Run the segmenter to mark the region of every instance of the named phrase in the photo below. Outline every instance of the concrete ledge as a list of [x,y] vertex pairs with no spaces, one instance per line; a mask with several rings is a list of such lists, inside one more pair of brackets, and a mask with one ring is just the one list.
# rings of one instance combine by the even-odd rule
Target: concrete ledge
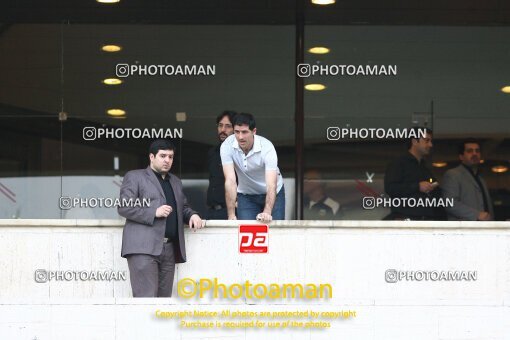
[[[378,229],[382,228],[399,229],[479,229],[488,230],[492,229],[505,230],[510,230],[510,221],[497,221],[490,222],[468,221],[389,221],[355,220],[321,221],[311,220],[303,221],[293,220],[285,221],[274,221],[268,224],[273,228],[333,228]],[[124,220],[100,219],[99,220],[93,219],[0,219],[0,227],[104,227],[124,227]],[[260,222],[249,220],[244,221],[240,220],[233,221],[221,220],[209,220],[205,222],[207,228],[236,228],[241,224],[260,224]]]
[[[83,339],[112,339],[135,340],[148,338],[159,339],[163,333],[168,338],[193,339],[227,339],[234,340],[277,339],[311,340],[344,338],[355,339],[394,339],[440,340],[451,339],[507,339],[510,327],[510,222],[357,221],[277,221],[270,224],[268,252],[264,254],[246,254],[239,251],[238,225],[242,223],[256,224],[256,221],[207,221],[206,229],[185,233],[188,262],[177,265],[173,298],[148,299],[132,299],[129,275],[126,280],[110,281],[51,280],[46,282],[36,281],[36,271],[128,271],[126,259],[120,257],[123,220],[48,219],[0,219],[0,288],[0,334],[7,339],[70,339],[81,333]],[[282,332],[266,329],[225,329],[203,330],[182,328],[178,319],[157,319],[154,312],[159,309],[165,311],[221,311],[226,309],[236,311],[326,311],[353,310],[357,312],[357,318],[331,321],[331,327],[320,331],[299,329]],[[333,288],[332,298],[318,300],[293,298],[252,300],[246,299],[217,299],[207,295],[202,298],[185,299],[178,296],[176,288],[180,279],[197,281],[203,278],[217,281],[221,284],[286,284],[330,283]],[[421,271],[477,271],[476,281],[432,281],[403,278],[398,282],[388,281],[387,272],[401,273]]]
[[[53,298],[0,298],[0,306],[4,306],[41,305],[45,306],[54,305],[71,305],[75,306],[90,305],[122,305],[171,306],[188,307],[211,306],[217,307],[236,306],[296,306],[296,304],[278,303],[267,304],[254,302],[237,304],[228,303],[228,300],[221,303],[200,302],[192,303],[188,303],[184,300],[175,297],[169,298],[71,298],[51,297]],[[343,306],[369,307],[373,306],[386,307],[411,306],[448,307],[462,306],[469,307],[500,307],[510,309],[510,301],[503,301],[496,299],[459,299],[443,301],[439,300],[433,300],[428,303],[424,303],[423,299],[408,299],[404,301],[400,301],[379,299],[342,299],[341,304]],[[320,303],[310,303],[310,307],[331,306],[333,304],[326,300]]]

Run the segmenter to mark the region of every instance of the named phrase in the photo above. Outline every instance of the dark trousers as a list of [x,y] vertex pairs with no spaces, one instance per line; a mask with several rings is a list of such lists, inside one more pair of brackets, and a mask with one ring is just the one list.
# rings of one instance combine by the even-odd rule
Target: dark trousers
[[206,218],[208,220],[228,220],[228,215],[227,210],[226,208],[216,209],[209,208],[207,211]]
[[130,273],[130,277],[133,297],[171,297],[173,285],[175,269],[175,262],[174,251],[172,243],[164,243],[162,253],[158,256],[143,254],[132,254],[127,256],[128,265]]

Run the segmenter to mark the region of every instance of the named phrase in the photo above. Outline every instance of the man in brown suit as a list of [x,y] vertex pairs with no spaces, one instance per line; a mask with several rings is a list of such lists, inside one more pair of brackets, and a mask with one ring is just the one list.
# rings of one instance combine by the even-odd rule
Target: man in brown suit
[[150,207],[118,207],[118,214],[126,218],[123,232],[121,256],[127,258],[130,275],[133,297],[171,297],[175,268],[175,263],[182,263],[186,261],[184,237],[184,223],[188,224],[194,230],[204,227],[204,223],[198,214],[188,206],[187,200],[182,190],[182,181],[174,175],[169,173],[173,162],[175,146],[168,140],[156,140],[151,145],[149,151],[150,165],[145,169],[129,171],[124,177],[120,193],[120,200],[127,199],[137,200],[150,199]]

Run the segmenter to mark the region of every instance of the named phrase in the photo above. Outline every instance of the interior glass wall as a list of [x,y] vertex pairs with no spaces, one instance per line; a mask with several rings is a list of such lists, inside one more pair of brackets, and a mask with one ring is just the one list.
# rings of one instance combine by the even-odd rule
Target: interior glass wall
[[[219,141],[216,130],[216,116],[226,109],[251,113],[256,117],[258,133],[275,143],[279,156],[279,165],[289,185],[293,185],[294,103],[294,29],[290,26],[109,25],[83,24],[16,24],[5,30],[0,38],[0,122],[1,134],[0,213],[2,218],[119,218],[115,208],[104,208],[107,199],[117,199],[122,178],[127,171],[149,166],[148,149],[153,136],[171,138],[177,149],[171,172],[183,179],[185,191],[192,206],[202,214],[206,209],[207,172],[206,167],[206,152]],[[103,198],[104,204],[93,202],[76,206],[69,199]],[[101,48],[106,45],[120,45],[120,52],[107,52]],[[126,78],[124,65],[140,68]],[[121,110],[120,115],[114,116],[107,112],[111,109]],[[154,74],[155,66],[159,71],[160,65],[165,65],[163,73]],[[107,79],[113,79],[115,85],[104,84]],[[289,214],[294,209],[291,203],[288,208]]]
[[[510,117],[508,113],[510,95],[501,90],[509,84],[510,74],[507,64],[509,49],[506,43],[510,38],[510,29],[503,27],[373,26],[318,26],[308,25],[305,33],[306,43],[305,62],[319,70],[332,65],[362,65],[365,70],[353,72],[345,69],[344,75],[332,68],[332,72],[312,75],[305,79],[305,84],[322,84],[325,89],[305,92],[305,132],[306,154],[304,219],[383,219],[389,212],[389,208],[364,209],[363,197],[384,197],[384,173],[390,161],[407,152],[406,140],[400,139],[366,137],[360,129],[381,128],[394,130],[418,126],[431,128],[433,132],[433,149],[426,163],[440,182],[445,171],[458,165],[457,147],[461,140],[471,137],[481,140],[482,158],[481,172],[490,190],[497,220],[509,219],[510,193],[509,159]],[[315,203],[329,197],[330,206],[337,207],[335,215],[327,208],[311,209]],[[329,54],[313,54],[308,50],[314,47],[328,47]],[[363,74],[367,67],[379,66],[379,75]],[[350,132],[340,136],[327,134],[328,128]],[[381,65],[397,68],[396,76],[382,70]],[[349,131],[359,131],[358,136]]]

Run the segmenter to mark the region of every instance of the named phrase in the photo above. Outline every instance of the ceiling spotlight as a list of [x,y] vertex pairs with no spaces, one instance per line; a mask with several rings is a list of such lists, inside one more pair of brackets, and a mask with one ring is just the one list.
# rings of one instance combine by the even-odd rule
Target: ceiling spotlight
[[439,161],[441,162],[433,162],[432,165],[434,167],[440,168],[445,167],[447,166],[447,162]]
[[504,165],[497,165],[495,166],[494,166],[490,169],[495,173],[503,173],[507,171],[508,171],[508,167]]
[[122,47],[118,45],[103,45],[101,49],[106,52],[118,52],[122,50]]
[[108,78],[101,81],[106,85],[119,85],[123,83],[124,82],[120,79],[116,78]]
[[510,93],[510,86],[504,86],[502,89],[501,87],[501,91],[505,93]]
[[311,91],[320,91],[325,89],[326,87],[325,85],[321,84],[307,84],[306,86],[305,84],[305,89]]
[[326,54],[330,52],[330,49],[326,47],[313,47],[308,50],[308,51],[313,54]]
[[313,4],[320,5],[328,5],[333,4],[337,1],[335,0],[311,0],[312,5]]
[[107,112],[108,115],[116,117],[123,116],[125,116],[126,112],[125,110],[119,109],[108,109]]
[[111,4],[120,2],[120,0],[96,0],[98,3]]
[[176,112],[176,121],[179,122],[185,122],[187,120],[187,116],[186,112]]

